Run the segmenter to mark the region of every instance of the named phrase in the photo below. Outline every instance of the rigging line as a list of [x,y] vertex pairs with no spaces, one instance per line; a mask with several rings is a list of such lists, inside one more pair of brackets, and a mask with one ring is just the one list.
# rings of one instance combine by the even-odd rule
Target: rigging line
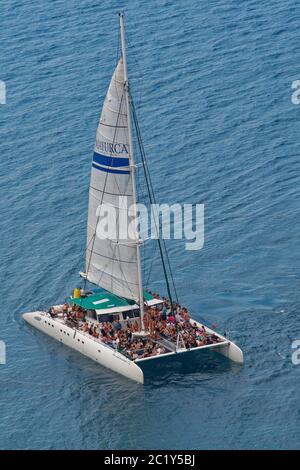
[[[84,289],[86,288],[87,278],[88,273],[89,271],[92,254],[96,236],[96,232],[100,216],[100,213],[97,218],[95,226],[94,233],[92,237],[93,242],[88,262],[86,273],[85,281],[84,285]],[[102,203],[106,186],[107,182],[108,174],[108,172],[106,172],[104,184],[100,205],[102,205]],[[122,104],[124,94],[122,93],[119,106],[119,112],[117,118],[117,125],[120,116],[120,112]],[[114,132],[113,143],[115,143],[116,134],[117,130],[117,126]],[[112,149],[110,155],[111,160],[110,163],[113,163]],[[108,165],[109,168],[112,165]]]
[[[121,260],[116,260],[118,264],[118,267],[122,274],[125,282],[127,285],[127,287],[130,292],[132,297],[134,297],[133,292],[124,273],[122,265],[120,261]],[[120,212],[118,212],[117,217],[117,221],[119,226],[119,220]],[[115,246],[115,250],[120,247],[116,244]],[[119,253],[119,258],[120,256],[120,251]],[[115,252],[114,253],[115,255]]]
[[[118,264],[118,267],[122,274],[125,282],[129,291],[130,291],[132,297],[134,297],[133,292],[125,275],[123,269],[122,265],[120,260],[115,259],[115,260]],[[108,274],[103,270],[99,269],[100,273],[100,275],[98,279],[98,285],[101,280],[104,274]],[[114,244],[113,247],[113,257],[115,256],[117,248],[119,248],[118,244]],[[112,274],[111,275],[112,278],[118,278]],[[119,214],[117,216],[119,219]],[[119,253],[119,258],[120,256],[120,251]],[[113,283],[113,280],[112,281]],[[112,284],[111,285],[112,287]]]
[[141,246],[143,246],[143,255],[144,259],[149,258],[150,260],[150,265],[148,265],[148,269],[146,271],[146,263],[144,263],[144,277],[147,278],[146,283],[147,289],[149,286],[150,278],[152,274],[152,271],[154,260],[156,256],[157,247],[157,243],[145,243]]
[[[124,128],[125,132],[127,129],[127,140],[128,138],[128,126],[118,126],[119,119],[122,115],[122,117],[126,117],[128,121],[127,113],[123,114],[121,113],[122,101],[124,97],[125,91],[126,93],[125,87],[125,83],[119,81],[115,79],[114,80],[115,83],[122,83],[123,85],[121,96],[119,96],[118,92],[118,88],[116,85],[115,90],[117,94],[118,100],[121,100],[118,112],[117,121],[116,126],[112,126],[110,127],[115,127],[115,130],[113,139],[112,143],[114,143],[116,138],[117,133],[119,128]],[[122,194],[122,193],[119,186],[118,181],[116,176],[114,176],[114,181],[116,185],[120,195],[125,196],[126,191],[129,186],[129,180],[127,186],[124,190],[124,194]],[[118,39],[119,40],[118,47],[118,51],[119,53],[120,45],[120,34],[119,32]],[[103,192],[103,197],[104,195],[104,189]],[[111,153],[111,158],[112,156],[112,151]],[[117,63],[118,65],[118,61],[117,59]],[[106,194],[110,194],[108,193],[106,192]],[[108,109],[110,109],[109,106]]]
[[[155,195],[148,166],[145,152],[142,139],[137,117],[136,111],[133,100],[132,101],[133,113],[135,117],[136,128],[140,144],[142,156],[142,161],[145,169],[146,169],[148,176],[149,183],[152,193],[152,198],[155,204],[156,204]],[[162,241],[166,257],[169,270],[175,295],[176,300],[178,303],[178,296],[172,271],[171,266],[171,265],[165,240],[163,238]],[[147,178],[146,176],[146,180],[147,182]]]
[[[119,269],[121,272],[123,276],[124,280],[127,285],[127,287],[133,298],[133,292],[129,284],[129,283],[124,274],[123,269],[120,263],[117,259],[116,261],[120,264],[118,264]],[[101,280],[103,275],[106,274],[107,274],[103,269],[99,269],[100,273],[100,275],[98,279],[98,284]],[[114,247],[113,252],[113,257],[118,247],[117,243]],[[117,279],[117,277],[112,274],[111,273],[110,277]],[[112,286],[114,284],[111,284],[111,288]],[[113,279],[112,279],[112,283],[113,281]]]
[[135,50],[134,45],[131,44],[128,37],[127,36],[127,40],[128,48],[130,48],[132,52],[132,56],[134,59],[136,65],[136,69],[138,72],[139,77],[138,78],[138,88],[139,86],[138,92],[139,96],[138,101],[138,107],[141,103],[142,99],[142,95],[141,84],[143,83],[142,78],[141,68],[140,67]]
[[[143,165],[145,172],[145,177],[150,199],[151,205],[154,201],[155,204],[155,197],[153,193],[153,187],[151,187],[149,180],[149,171],[147,167],[145,157],[143,145],[140,133],[134,106],[132,99],[131,98],[134,121],[140,146],[143,157]],[[168,293],[170,300],[172,314],[174,314],[174,310],[172,298],[169,281],[164,259],[162,247],[160,238],[158,235],[158,244],[164,272],[167,288]],[[156,217],[154,217],[155,226],[157,231]],[[158,234],[159,236],[159,231]]]
[[[96,252],[94,249],[93,253],[98,256],[104,258],[108,259],[112,261],[118,261],[119,263],[128,264],[132,264],[136,263],[134,261],[122,260],[121,259],[117,260],[116,259],[106,255],[103,255],[103,254]],[[114,245],[116,245],[115,242]],[[119,246],[118,244],[117,246]]]
[[148,277],[146,283],[147,288],[149,284],[149,283],[152,270],[153,264],[155,257],[157,248],[157,244],[154,244],[154,249],[152,255],[151,261],[150,268],[148,272]]
[[[118,263],[119,270],[120,270],[123,276],[125,282],[129,291],[130,291],[132,297],[134,297],[134,295],[132,290],[129,284],[129,281],[127,280],[123,270],[123,268],[120,261],[116,259],[115,261]],[[117,177],[115,175],[115,182],[120,194],[120,195],[124,196],[121,191],[119,186],[118,183]],[[117,217],[117,225],[119,222],[120,210],[119,212],[118,210]],[[122,94],[122,98],[126,91],[125,86],[125,82],[124,84],[124,88]],[[113,254],[115,255],[115,252],[118,246],[119,245],[115,245],[114,252]],[[127,139],[128,137],[128,126],[127,128]],[[127,190],[127,186],[124,190],[126,192]],[[128,180],[128,187],[130,183]],[[128,120],[128,116],[126,114],[126,116]]]
[[[174,292],[177,303],[178,303],[178,297],[174,279],[173,274],[171,267],[171,265],[165,240],[162,237],[162,239],[159,237],[160,242],[162,242],[166,258],[167,262],[167,265],[171,279]],[[156,204],[153,187],[152,188],[152,193],[154,204]],[[150,179],[150,176],[148,167],[147,166],[148,176]],[[150,181],[150,187],[151,185],[151,179]]]
[[[123,266],[122,268],[121,264],[119,264],[119,268],[127,285],[128,288],[131,293],[131,295],[134,299],[134,296],[133,291],[132,291],[127,279],[126,278],[125,273],[124,275]],[[134,285],[136,285],[135,283]]]
[[[150,243],[149,246],[149,251],[147,247],[149,245],[144,242],[141,247],[143,259],[146,259],[147,255],[151,260],[150,267],[151,268],[146,270],[146,263],[143,264],[143,275],[145,279],[147,278],[146,282],[145,287],[149,287],[149,282],[152,271],[153,262],[155,257],[157,246],[156,242],[155,244]],[[142,177],[142,174],[139,170],[137,173],[137,190],[139,194],[140,202],[147,204],[147,196],[148,194],[146,185],[145,178]],[[135,152],[137,156],[137,161],[139,165],[143,165],[142,164],[141,152],[139,147],[138,142],[135,142],[135,148],[136,148]]]
[[171,278],[174,291],[177,304],[178,302],[178,297],[177,290],[176,288],[174,279],[173,274],[171,267],[168,251],[166,245],[166,243],[164,239],[162,239],[162,240],[164,247],[168,265]]
[[[101,268],[97,268],[99,272],[100,270],[101,272],[101,277],[103,274],[107,274],[109,276],[114,278],[115,279],[119,280],[119,277],[118,277],[113,274],[108,273],[107,271],[103,271]],[[137,285],[133,282],[130,283],[134,286]],[[105,290],[108,290],[106,289],[102,288]],[[117,296],[120,297],[122,296]],[[126,298],[125,296],[124,298]]]
[[117,66],[119,58],[120,46],[120,30],[118,27],[118,34],[117,45],[116,56],[115,65],[116,63],[115,67]]
[[[140,129],[138,123],[136,112],[133,101],[132,101],[134,113],[135,115],[135,120],[137,127],[137,132],[141,147],[141,151],[143,160],[143,164],[145,164],[146,169],[151,190],[154,203],[156,204],[155,195],[151,179],[151,177],[148,166],[145,152],[141,135]],[[174,280],[172,271],[169,257],[168,252],[165,241],[163,238],[162,240],[163,243],[168,266],[170,273],[175,294],[177,302],[178,302],[178,297]]]

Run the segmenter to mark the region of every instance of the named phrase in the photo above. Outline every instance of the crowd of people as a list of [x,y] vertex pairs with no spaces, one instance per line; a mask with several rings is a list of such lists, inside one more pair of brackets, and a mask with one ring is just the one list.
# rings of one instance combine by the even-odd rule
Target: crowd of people
[[[65,303],[62,307],[61,311],[64,321],[71,326],[76,328],[110,346],[126,355],[132,359],[143,358],[149,357],[171,352],[178,343],[178,339],[181,347],[190,348],[200,347],[209,344],[219,343],[221,340],[215,333],[208,333],[204,325],[200,326],[195,322],[191,321],[188,310],[175,302],[172,309],[168,299],[162,298],[162,302],[155,306],[145,308],[143,321],[144,325],[141,325],[140,319],[132,319],[122,323],[118,320],[111,322],[105,322],[99,323],[86,318],[85,311],[78,305]],[[48,312],[53,318],[57,313],[53,307]],[[159,299],[158,294],[151,294],[155,299]]]
[[79,327],[83,332],[87,333],[95,338],[99,339],[104,343],[123,353],[132,359],[147,357],[165,353],[166,349],[155,341],[148,335],[134,335],[141,330],[137,321],[127,322],[126,326],[122,327],[121,323],[117,320],[113,322],[93,323],[85,322]]
[[163,298],[163,307],[162,308],[149,307],[144,316],[144,324],[146,329],[154,340],[159,340],[160,338],[164,338],[174,343],[177,342],[178,334],[182,337],[180,338],[186,348],[190,348],[203,346],[207,344],[213,344],[221,341],[217,335],[208,333],[204,325],[198,326],[196,322],[191,323],[190,315],[188,311],[185,307],[181,307],[178,303],[173,303],[173,309],[172,311],[170,303],[167,299]]

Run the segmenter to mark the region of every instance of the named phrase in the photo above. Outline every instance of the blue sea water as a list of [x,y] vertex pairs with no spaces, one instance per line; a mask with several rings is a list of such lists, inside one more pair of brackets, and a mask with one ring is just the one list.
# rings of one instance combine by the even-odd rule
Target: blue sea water
[[[300,108],[291,103],[291,82],[300,78],[300,6],[298,1],[218,0],[153,1],[35,0],[28,2],[8,0],[0,6],[0,79],[6,82],[7,103],[0,106],[1,305],[0,339],[7,344],[7,364],[0,366],[0,449],[150,449],[185,449],[300,448],[300,409],[299,405],[300,367],[291,363],[292,341],[300,338],[299,313],[300,306],[299,247],[300,217],[299,130]],[[125,11],[130,74],[142,132],[157,198],[159,202],[205,203],[205,243],[202,251],[187,251],[182,240],[168,242],[180,302],[208,324],[216,323],[220,332],[227,331],[245,352],[244,367],[198,356],[182,363],[169,365],[157,375],[149,370],[149,381],[142,387],[98,365],[23,324],[21,314],[63,300],[78,282],[78,271],[83,268],[90,166],[99,113],[116,60],[119,10]],[[154,264],[152,288],[164,292],[162,274]]]

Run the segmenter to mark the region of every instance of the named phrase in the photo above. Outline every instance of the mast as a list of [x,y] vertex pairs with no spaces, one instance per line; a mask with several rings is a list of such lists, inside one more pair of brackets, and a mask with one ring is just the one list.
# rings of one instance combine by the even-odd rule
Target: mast
[[[120,25],[121,45],[123,65],[124,72],[125,92],[126,107],[127,111],[128,131],[128,138],[129,150],[131,174],[132,183],[133,191],[133,203],[135,207],[134,216],[136,221],[137,212],[136,209],[137,200],[136,183],[136,179],[135,175],[136,167],[134,161],[134,154],[132,136],[131,114],[129,86],[128,77],[126,55],[126,44],[125,40],[124,19],[124,15],[120,13],[119,15],[120,19]],[[139,301],[140,311],[141,325],[141,329],[144,330],[144,301],[142,279],[141,263],[140,248],[140,240],[138,239],[136,243],[137,257],[138,282],[139,284]]]

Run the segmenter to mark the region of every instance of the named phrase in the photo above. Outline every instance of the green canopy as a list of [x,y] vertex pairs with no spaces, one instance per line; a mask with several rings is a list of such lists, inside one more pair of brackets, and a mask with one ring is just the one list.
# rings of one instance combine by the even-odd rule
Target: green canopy
[[144,298],[146,302],[147,302],[153,299],[153,296],[147,292],[144,291]]
[[[78,305],[87,310],[106,310],[115,309],[118,311],[127,310],[131,309],[133,305],[136,305],[135,301],[119,297],[107,291],[101,291],[85,297],[75,298],[71,298],[71,303]],[[153,296],[146,292],[144,292],[144,297],[146,302],[153,300]]]
[[114,308],[119,307],[127,307],[133,305],[127,300],[119,297],[111,293],[104,291],[106,292],[97,293],[84,297],[73,299],[75,298],[71,298],[71,302],[80,306],[85,309],[92,310],[98,310]]

